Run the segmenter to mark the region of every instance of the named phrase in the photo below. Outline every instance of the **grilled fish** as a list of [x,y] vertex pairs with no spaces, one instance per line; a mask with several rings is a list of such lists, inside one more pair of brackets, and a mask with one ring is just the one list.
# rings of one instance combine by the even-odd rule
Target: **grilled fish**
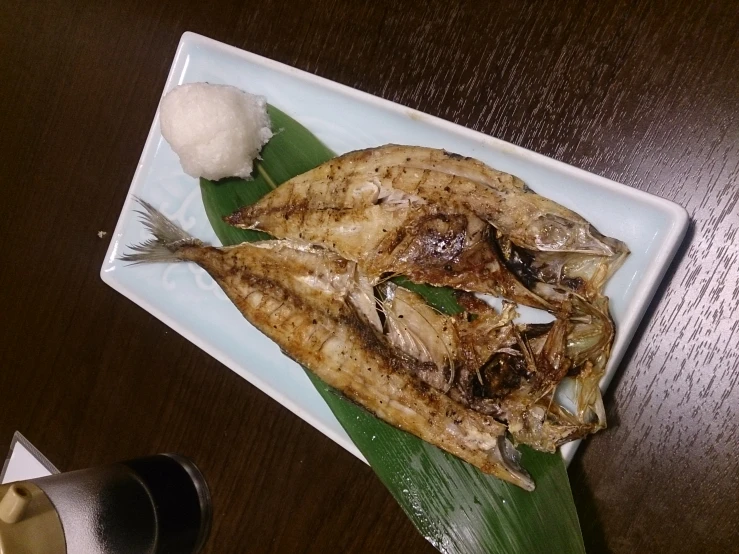
[[[439,150],[391,145],[343,155],[282,185],[253,205],[244,207],[224,219],[237,227],[266,231],[278,239],[223,248],[207,247],[180,230],[144,201],[144,222],[156,238],[136,246],[124,259],[135,263],[189,261],[206,268],[248,320],[282,347],[283,351],[354,401],[386,421],[448,451],[488,472],[531,491],[534,487],[506,433],[516,442],[547,451],[606,426],[599,386],[615,332],[602,287],[629,253],[624,243],[603,235],[577,214],[531,191],[519,178],[494,170],[478,161]],[[403,275],[416,282],[453,287],[464,312],[455,316],[438,313],[418,295],[387,281],[392,275]],[[554,313],[557,320],[547,325],[515,324],[515,305],[507,302],[500,313],[477,298],[472,292],[488,293]],[[575,392],[569,403],[557,394],[563,384]]]
[[371,286],[356,264],[324,249],[294,241],[272,240],[220,248],[205,245],[175,225],[148,203],[141,201],[144,224],[155,237],[134,247],[122,260],[135,263],[154,263],[193,262],[205,269],[221,287],[247,320],[280,346],[285,353],[312,371],[325,382],[381,419],[449,452],[490,474],[532,491],[535,484],[518,463],[519,454],[506,438],[506,427],[490,416],[469,409],[417,377],[433,365],[433,361],[423,361],[400,349],[380,331]]
[[414,280],[500,295],[517,302],[554,311],[572,291],[590,300],[600,295],[605,282],[621,264],[629,251],[623,242],[600,234],[592,225],[576,213],[532,191],[517,177],[494,170],[478,161],[441,150],[419,147],[391,145],[348,153],[288,181],[255,204],[241,209],[225,219],[236,227],[263,230],[278,238],[298,239],[324,246],[358,263],[370,277],[385,271],[410,275],[423,257],[426,276]]

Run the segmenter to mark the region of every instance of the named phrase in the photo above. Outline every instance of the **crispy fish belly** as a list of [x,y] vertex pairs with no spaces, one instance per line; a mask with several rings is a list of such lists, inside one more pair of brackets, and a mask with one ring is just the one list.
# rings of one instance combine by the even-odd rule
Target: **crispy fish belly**
[[506,428],[492,417],[470,410],[416,377],[429,366],[394,347],[377,328],[379,321],[371,316],[367,303],[374,302],[370,282],[360,277],[355,264],[323,249],[285,241],[268,241],[221,248],[205,246],[174,225],[147,203],[142,202],[145,223],[156,238],[136,246],[122,260],[136,263],[190,261],[202,266],[217,282],[247,320],[280,346],[285,353],[318,375],[322,380],[385,421],[449,452],[491,474],[531,491],[535,485],[518,463],[518,454],[505,437]]
[[[237,227],[263,230],[279,238],[301,239],[330,248],[344,257],[358,261],[369,271],[383,269],[393,272],[390,246],[432,250],[431,264],[438,260],[448,272],[440,274],[434,284],[457,286],[451,279],[481,280],[478,265],[467,267],[459,258],[475,259],[483,255],[501,265],[493,274],[486,277],[487,283],[474,290],[500,294],[500,289],[508,289],[507,298],[531,306],[548,309],[561,303],[571,291],[591,299],[599,295],[606,280],[622,262],[629,250],[620,241],[604,236],[579,215],[532,191],[518,178],[492,169],[476,160],[433,149],[390,145],[346,154],[292,179],[253,205],[244,207],[225,219]],[[452,222],[467,218],[456,232],[434,233],[442,217]],[[424,230],[428,217],[436,217],[436,221]]]
[[[606,425],[598,384],[612,339],[612,329],[602,330],[600,318],[575,323],[564,314],[554,324],[538,325],[514,324],[515,310],[513,304],[507,304],[501,313],[471,295],[462,294],[459,299],[465,309],[461,315],[449,316],[436,312],[417,294],[390,283],[380,286],[385,331],[392,344],[418,360],[434,364],[418,376],[432,386],[445,392],[459,403],[506,423],[515,441],[552,453],[559,445],[597,431]],[[566,379],[571,382],[575,397],[571,407],[560,402],[554,390]]]

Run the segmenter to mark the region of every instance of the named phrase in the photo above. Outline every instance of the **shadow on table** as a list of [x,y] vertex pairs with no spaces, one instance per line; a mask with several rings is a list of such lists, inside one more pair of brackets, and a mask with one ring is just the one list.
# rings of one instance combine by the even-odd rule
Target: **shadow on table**
[[[610,554],[614,551],[608,546],[596,501],[586,479],[586,473],[582,465],[583,451],[588,448],[587,441],[580,448],[580,452],[573,460],[568,470],[570,477],[576,509],[579,517],[585,545],[587,552]],[[660,303],[672,281],[678,267],[688,250],[693,240],[695,233],[693,221],[691,220],[685,237],[647,309],[621,362],[619,367],[626,367],[631,361]],[[618,370],[604,399],[607,408],[608,427],[617,427],[620,423],[616,404],[611,398],[623,377],[623,372]]]
[[579,519],[586,553],[610,554],[614,552],[608,546],[603,527],[601,517],[598,511],[597,504],[587,482],[581,460],[581,456],[576,456],[570,465],[568,472],[570,477],[574,500]]

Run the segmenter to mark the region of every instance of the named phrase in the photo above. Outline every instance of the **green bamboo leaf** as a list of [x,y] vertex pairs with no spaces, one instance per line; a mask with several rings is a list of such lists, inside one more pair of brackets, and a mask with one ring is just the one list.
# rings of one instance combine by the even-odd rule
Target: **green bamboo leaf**
[[[559,552],[564,553],[584,553],[583,541],[564,463],[560,455],[545,454],[523,447],[523,463],[536,482],[536,491],[529,493],[481,472],[474,467],[408,433],[395,429],[348,400],[307,371],[312,382],[363,455],[418,529],[437,549],[446,554]],[[201,179],[201,191],[207,215],[216,234],[224,245],[264,239],[267,235],[253,231],[238,230],[224,223],[221,218],[244,205],[253,203],[278,185],[332,158],[334,154],[304,127],[271,105],[269,111],[276,134],[262,151],[262,159],[256,162],[253,180],[230,179],[214,182]],[[452,290],[414,283],[403,277],[395,277],[397,284],[421,294],[432,306],[447,313],[461,312]]]

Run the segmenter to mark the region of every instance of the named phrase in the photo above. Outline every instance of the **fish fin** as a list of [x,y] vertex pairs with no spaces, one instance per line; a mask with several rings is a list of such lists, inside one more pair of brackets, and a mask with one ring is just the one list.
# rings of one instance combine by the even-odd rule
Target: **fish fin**
[[134,197],[144,209],[144,211],[136,210],[142,217],[142,224],[154,235],[154,239],[149,239],[141,243],[129,246],[132,252],[123,255],[120,259],[125,262],[130,262],[134,264],[143,263],[170,263],[184,261],[178,253],[184,246],[202,246],[203,244],[200,240],[193,237],[175,224],[149,203],[137,197]]

